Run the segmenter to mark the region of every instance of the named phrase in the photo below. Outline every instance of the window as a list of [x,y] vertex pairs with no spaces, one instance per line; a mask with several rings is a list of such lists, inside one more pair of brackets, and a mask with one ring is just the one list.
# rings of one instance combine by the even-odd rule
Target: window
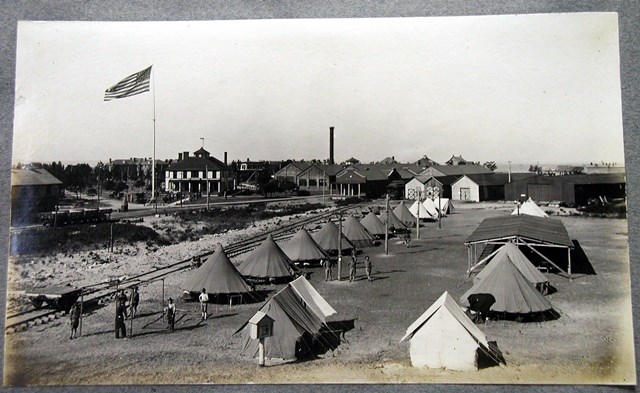
[[307,179],[299,179],[299,186],[304,187],[308,186],[307,185]]
[[317,186],[317,179],[309,179],[309,186]]
[[198,178],[199,176],[199,171],[191,171],[191,177],[194,178]]

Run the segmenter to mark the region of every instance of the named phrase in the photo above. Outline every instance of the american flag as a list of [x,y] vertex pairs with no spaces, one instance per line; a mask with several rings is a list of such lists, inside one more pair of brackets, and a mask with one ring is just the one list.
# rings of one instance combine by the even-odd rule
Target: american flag
[[115,99],[124,98],[146,92],[148,92],[150,88],[150,79],[152,66],[149,66],[148,68],[129,76],[106,90],[104,100],[107,101]]

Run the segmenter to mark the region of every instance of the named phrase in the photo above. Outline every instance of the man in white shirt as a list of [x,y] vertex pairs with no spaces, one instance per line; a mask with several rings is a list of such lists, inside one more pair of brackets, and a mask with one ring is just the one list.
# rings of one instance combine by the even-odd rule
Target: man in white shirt
[[203,288],[201,294],[199,295],[199,299],[201,307],[201,311],[202,321],[206,320],[207,318],[207,307],[209,299],[208,295],[205,288]]

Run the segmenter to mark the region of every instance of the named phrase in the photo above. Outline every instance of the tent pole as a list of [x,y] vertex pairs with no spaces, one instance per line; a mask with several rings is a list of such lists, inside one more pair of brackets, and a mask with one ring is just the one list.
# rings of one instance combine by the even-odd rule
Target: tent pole
[[572,279],[572,273],[571,256],[571,249],[569,248],[567,248],[568,262],[568,270],[569,280],[571,283]]

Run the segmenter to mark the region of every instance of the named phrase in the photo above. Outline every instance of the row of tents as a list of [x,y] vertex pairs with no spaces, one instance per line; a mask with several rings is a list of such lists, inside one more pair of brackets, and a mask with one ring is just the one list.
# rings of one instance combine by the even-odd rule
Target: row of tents
[[[204,288],[210,295],[225,295],[249,293],[251,287],[245,280],[258,282],[267,281],[274,283],[291,281],[302,272],[295,264],[316,262],[341,252],[345,253],[355,248],[359,249],[374,245],[375,238],[385,233],[385,225],[374,213],[370,213],[360,223],[353,215],[346,218],[342,227],[342,234],[334,222],[328,221],[312,236],[303,227],[286,243],[281,248],[270,235],[240,263],[236,267],[229,259],[221,245],[217,246],[213,253],[206,259],[202,265],[191,273],[183,283],[183,289],[191,293],[198,293]],[[389,215],[389,231],[406,228],[392,211]]]

